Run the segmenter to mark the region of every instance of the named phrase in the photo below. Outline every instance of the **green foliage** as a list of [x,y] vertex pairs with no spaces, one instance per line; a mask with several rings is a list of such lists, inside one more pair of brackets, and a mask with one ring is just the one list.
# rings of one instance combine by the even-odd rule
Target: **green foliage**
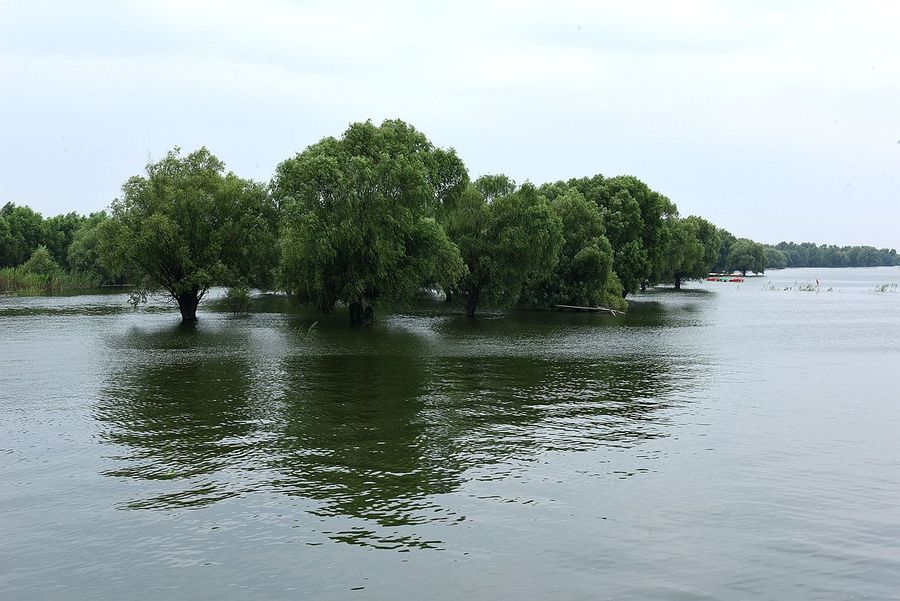
[[476,179],[474,183],[475,189],[490,203],[496,199],[512,193],[516,190],[516,182],[503,174],[487,174]]
[[669,217],[677,214],[677,208],[668,198],[652,190],[644,182],[633,176],[621,176],[606,178],[599,174],[592,177],[576,179],[542,186],[541,191],[552,200],[562,194],[569,188],[574,187],[588,200],[597,204],[601,210],[607,238],[613,250],[613,269],[623,288],[623,295],[633,292],[646,283],[654,283],[665,270],[665,254],[668,232],[665,225]]
[[61,265],[66,264],[68,250],[73,241],[74,236],[85,221],[84,217],[73,212],[63,215],[59,215],[46,219],[43,224],[43,244],[47,246],[55,261]]
[[233,313],[238,314],[248,312],[252,302],[251,292],[249,286],[243,285],[237,285],[229,288],[226,293],[226,302]]
[[680,289],[683,280],[704,278],[710,271],[718,258],[720,248],[722,243],[719,233],[713,224],[699,217],[691,216],[684,219],[672,217],[667,222],[667,250],[663,253],[662,268],[660,280],[673,282],[676,289]]
[[668,217],[677,215],[677,207],[665,196],[653,190],[646,184],[634,176],[625,175],[607,179],[605,184],[613,196],[624,192],[637,203],[640,213],[640,224],[638,236],[635,240],[640,242],[640,246],[646,255],[646,262],[641,270],[630,273],[619,273],[620,277],[625,285],[627,280],[621,277],[626,275],[628,282],[632,287],[626,286],[626,292],[631,292],[638,286],[644,283],[655,283],[664,269],[667,230],[665,226]]
[[458,290],[466,296],[467,314],[474,315],[479,304],[485,303],[500,306],[509,306],[520,300],[525,282],[545,279],[556,264],[563,241],[561,220],[544,197],[530,184],[525,184],[519,190],[496,197],[491,202],[473,185],[464,196],[460,206],[450,220],[449,231],[460,252],[468,270],[458,284]]
[[7,203],[0,211],[0,220],[6,225],[0,225],[0,237],[4,242],[0,249],[0,266],[15,266],[23,264],[45,240],[45,230],[42,216],[28,207]]
[[162,289],[178,303],[184,320],[196,320],[196,307],[212,285],[239,282],[262,286],[269,284],[277,253],[275,208],[260,185],[225,173],[223,163],[204,148],[183,157],[177,147],[161,161],[147,165],[146,176],[133,176],[123,186],[123,195],[111,205],[111,218],[100,224],[100,252],[106,269],[128,273],[150,290]]
[[352,323],[372,323],[375,305],[410,301],[425,282],[454,282],[465,270],[457,248],[451,243],[436,218],[457,203],[468,178],[454,152],[435,149],[425,136],[399,119],[376,126],[369,122],[352,124],[339,139],[328,137],[278,166],[273,188],[285,211],[282,244],[283,252],[281,272],[283,288],[324,311],[330,311],[338,300],[349,304]]
[[[525,291],[524,300],[529,303],[542,305],[563,304],[583,306],[594,306],[608,304],[610,293],[609,284],[612,273],[613,250],[606,236],[600,209],[595,203],[588,201],[576,188],[570,188],[552,202],[551,207],[561,223],[564,240],[559,255],[559,259],[552,271],[547,276],[530,283]],[[612,292],[621,295],[621,283]],[[611,301],[618,305],[622,296]]]
[[738,239],[735,236],[726,230],[719,228],[717,230],[720,240],[720,245],[717,259],[714,263],[711,271],[718,272],[723,272],[728,270],[728,258],[732,244]]
[[44,274],[27,271],[24,266],[0,268],[0,293],[31,294],[50,294],[97,288],[98,282],[80,274],[72,274],[61,271]]
[[101,255],[101,234],[103,225],[109,218],[105,212],[98,212],[90,215],[73,235],[72,242],[67,251],[67,264],[73,273],[80,274],[98,281],[104,285],[121,285],[125,283],[124,274],[120,271],[113,271],[106,266]]
[[22,267],[23,271],[28,273],[46,276],[50,276],[60,271],[59,265],[54,260],[46,246],[40,245],[33,253],[29,259]]
[[730,246],[727,264],[729,270],[735,270],[739,271],[744,275],[751,270],[757,273],[763,273],[767,266],[767,257],[763,245],[759,243],[746,239],[738,239]]
[[765,246],[765,249],[768,260],[768,268],[773,269],[782,269],[788,267],[788,259],[786,254],[777,248],[770,246]]
[[817,245],[811,242],[806,242],[799,244],[791,242],[781,242],[773,248],[785,255],[785,267],[856,267],[889,266],[900,265],[900,256],[895,249],[879,249],[869,246],[855,246]]

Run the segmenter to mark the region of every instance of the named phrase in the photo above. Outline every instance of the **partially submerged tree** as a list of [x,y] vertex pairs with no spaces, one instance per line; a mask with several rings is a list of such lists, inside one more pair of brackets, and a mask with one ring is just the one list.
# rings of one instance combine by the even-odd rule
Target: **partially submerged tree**
[[547,305],[560,304],[583,306],[607,305],[616,308],[624,308],[625,302],[622,296],[621,285],[612,270],[613,252],[605,233],[601,211],[596,204],[585,199],[576,188],[568,188],[551,203],[552,210],[560,219],[564,240],[560,250],[558,262],[549,274],[529,283],[524,299],[531,304]]
[[458,252],[436,219],[444,203],[455,203],[459,187],[468,181],[454,152],[435,149],[424,135],[398,119],[376,126],[369,122],[352,124],[339,139],[328,137],[278,166],[274,183],[275,194],[285,211],[283,231],[282,287],[323,311],[330,311],[339,300],[348,304],[352,324],[372,325],[376,305],[410,301],[426,282],[454,282],[465,270]]
[[695,216],[683,218],[670,218],[667,225],[668,231],[667,248],[662,262],[663,268],[661,280],[672,282],[676,290],[680,290],[683,281],[689,279],[701,279],[708,274],[718,257],[721,240],[714,225],[706,220]]
[[111,204],[111,218],[101,224],[101,252],[109,269],[122,270],[139,279],[143,288],[149,291],[162,290],[178,304],[183,321],[196,320],[197,306],[212,285],[240,284],[265,287],[271,283],[271,273],[277,258],[277,217],[274,206],[262,185],[224,172],[224,164],[204,148],[183,157],[177,147],[158,162],[146,165],[146,176],[133,176],[123,186],[122,197]]
[[563,240],[561,220],[553,211],[548,202],[531,184],[525,184],[520,190],[497,196],[489,203],[483,194],[473,186],[464,196],[458,211],[454,214],[449,227],[451,237],[458,247],[468,270],[458,284],[458,290],[466,296],[466,314],[473,317],[481,302],[499,306],[510,306],[519,301],[525,282],[547,277],[556,264]]
[[767,259],[765,250],[762,244],[755,242],[751,240],[742,238],[735,241],[730,247],[728,258],[728,269],[740,271],[744,275],[751,270],[757,273],[763,273],[767,266]]

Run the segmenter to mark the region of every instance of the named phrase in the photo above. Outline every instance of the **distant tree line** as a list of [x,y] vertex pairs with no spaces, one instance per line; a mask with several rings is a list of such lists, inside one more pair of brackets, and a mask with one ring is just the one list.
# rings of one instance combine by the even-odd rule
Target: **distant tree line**
[[864,267],[900,265],[900,257],[895,249],[879,249],[869,246],[852,246],[820,245],[810,242],[797,244],[793,242],[781,242],[774,246],[767,246],[766,250],[769,260],[769,267],[776,269],[791,267]]
[[140,292],[163,291],[179,305],[183,320],[195,320],[197,306],[212,286],[283,290],[324,312],[345,303],[353,324],[371,324],[377,308],[407,303],[426,288],[443,290],[449,301],[459,300],[471,316],[481,307],[570,305],[624,308],[627,295],[656,284],[671,283],[678,289],[685,280],[703,278],[711,271],[761,272],[790,251],[737,237],[698,216],[681,217],[674,202],[633,176],[595,176],[543,184],[518,184],[500,173],[471,180],[464,164],[453,149],[436,148],[421,132],[399,120],[388,120],[377,126],[370,122],[352,124],[339,138],[327,137],[280,164],[268,186],[226,172],[223,163],[204,148],[184,156],[177,148],[147,166],[145,174],[129,178],[108,211],[85,217],[73,214],[45,219],[27,207],[6,204],[0,212],[0,281],[20,273],[67,273],[98,284],[131,283]]

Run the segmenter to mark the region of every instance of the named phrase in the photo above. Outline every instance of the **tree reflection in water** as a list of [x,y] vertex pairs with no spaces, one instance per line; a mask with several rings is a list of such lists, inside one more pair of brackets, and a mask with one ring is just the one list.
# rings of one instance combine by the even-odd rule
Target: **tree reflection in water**
[[319,339],[299,347],[287,345],[276,368],[255,359],[244,334],[197,334],[173,343],[169,332],[135,337],[127,343],[133,350],[103,394],[96,414],[106,425],[105,438],[123,452],[114,457],[122,465],[106,473],[111,476],[157,482],[153,492],[126,505],[133,509],[200,507],[237,495],[283,494],[299,500],[305,511],[325,521],[329,537],[349,543],[401,548],[438,546],[421,526],[466,519],[441,498],[460,489],[469,479],[504,479],[531,457],[548,452],[570,452],[629,446],[666,434],[665,414],[659,411],[673,403],[673,390],[684,374],[673,378],[675,367],[665,354],[543,357],[541,351],[503,353],[503,344],[473,336],[460,336],[451,352],[408,331],[392,329],[371,333],[320,334]]

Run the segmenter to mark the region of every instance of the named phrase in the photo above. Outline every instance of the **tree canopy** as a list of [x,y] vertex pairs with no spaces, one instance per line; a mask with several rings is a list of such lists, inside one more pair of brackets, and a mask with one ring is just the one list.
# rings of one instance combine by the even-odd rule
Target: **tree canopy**
[[751,270],[755,273],[763,273],[767,266],[767,258],[763,245],[748,239],[741,238],[735,241],[730,247],[728,257],[728,269],[740,271],[744,275]]
[[694,216],[684,218],[672,217],[667,222],[666,250],[662,255],[660,281],[673,282],[675,289],[680,289],[682,281],[689,279],[701,279],[707,276],[718,258],[722,240],[716,227],[707,220]]
[[459,249],[467,270],[457,285],[459,291],[466,297],[466,315],[474,316],[479,305],[485,303],[495,306],[510,306],[518,302],[527,281],[546,278],[557,262],[563,240],[561,220],[544,197],[529,183],[512,192],[507,188],[489,202],[476,182],[463,197],[459,208],[450,218],[448,228],[451,237]]
[[557,263],[547,275],[529,283],[525,291],[524,300],[530,304],[543,305],[563,304],[581,306],[596,306],[601,305],[623,308],[622,287],[612,269],[613,259],[612,246],[606,237],[600,208],[594,203],[589,201],[575,188],[569,188],[551,202],[551,208],[561,223],[563,239]]
[[271,273],[277,260],[276,211],[263,186],[224,172],[224,164],[204,147],[184,157],[176,147],[159,162],[147,164],[145,176],[133,176],[123,185],[122,194],[111,206],[111,218],[101,224],[101,252],[108,269],[125,271],[141,281],[146,290],[164,290],[178,305],[184,321],[196,320],[196,307],[212,285],[242,283],[254,286],[269,286],[272,280]]
[[352,324],[371,324],[376,305],[410,301],[426,282],[447,282],[456,280],[465,270],[458,251],[436,219],[446,203],[456,202],[463,186],[468,184],[468,176],[452,150],[438,150],[416,129],[400,120],[383,122],[379,127],[369,122],[352,124],[339,139],[327,137],[278,166],[272,187],[284,209],[282,287],[324,311],[330,311],[338,300],[348,304]]
[[85,216],[69,213],[46,218],[28,207],[6,202],[0,210],[0,291],[86,289],[102,284],[131,284],[140,292],[163,291],[177,302],[184,320],[196,319],[196,308],[211,286],[231,286],[242,303],[250,298],[250,288],[283,290],[325,312],[346,303],[352,324],[372,324],[377,307],[407,303],[424,289],[443,289],[450,303],[459,292],[471,316],[481,307],[564,305],[626,307],[625,296],[651,285],[670,281],[678,289],[685,280],[704,277],[709,271],[763,272],[767,268],[899,265],[896,249],[785,242],[770,247],[736,236],[697,216],[681,218],[674,202],[633,175],[591,176],[547,183],[537,187],[528,182],[520,186],[504,173],[482,175],[473,182],[455,150],[436,147],[425,135],[401,120],[351,124],[340,137],[326,137],[280,164],[268,187],[225,172],[224,164],[204,148],[185,156],[177,148],[126,182],[108,211]]

